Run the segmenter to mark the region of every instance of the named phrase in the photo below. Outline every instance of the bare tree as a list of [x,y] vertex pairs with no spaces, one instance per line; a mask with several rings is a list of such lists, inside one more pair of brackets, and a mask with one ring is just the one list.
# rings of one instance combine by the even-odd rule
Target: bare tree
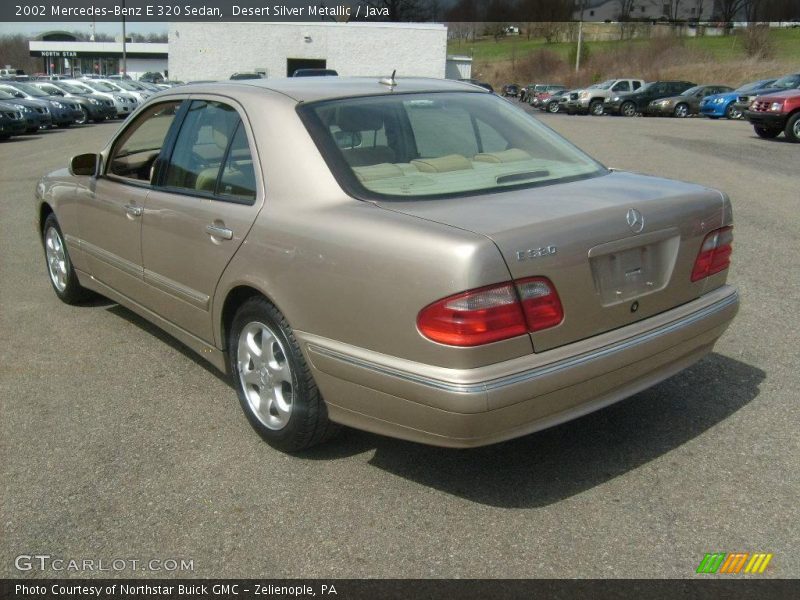
[[680,13],[680,7],[684,4],[684,0],[650,0],[650,4],[657,7],[662,7],[664,12],[663,16],[672,21],[677,21]]
[[726,23],[733,22],[744,7],[745,3],[749,0],[717,0],[716,9],[717,18],[721,21]]
[[10,65],[12,68],[22,69],[27,73],[35,72],[41,69],[41,59],[30,56],[28,41],[27,37],[20,34],[0,36],[0,66]]
[[617,0],[619,5],[618,20],[622,22],[630,21],[636,4],[637,4],[637,0]]

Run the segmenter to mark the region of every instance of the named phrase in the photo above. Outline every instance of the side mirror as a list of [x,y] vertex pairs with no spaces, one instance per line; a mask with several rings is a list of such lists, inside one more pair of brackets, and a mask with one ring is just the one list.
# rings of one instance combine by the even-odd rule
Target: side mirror
[[93,177],[97,175],[99,160],[99,155],[94,153],[87,153],[74,156],[71,160],[69,169],[71,174],[75,176],[91,176]]

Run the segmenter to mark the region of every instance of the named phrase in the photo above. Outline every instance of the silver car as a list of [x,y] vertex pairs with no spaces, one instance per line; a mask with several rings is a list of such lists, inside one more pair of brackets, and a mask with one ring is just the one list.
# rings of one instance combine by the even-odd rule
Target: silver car
[[632,395],[684,369],[709,353],[737,312],[739,294],[726,282],[732,247],[732,207],[725,194],[702,186],[606,169],[519,108],[475,86],[440,79],[294,78],[199,84],[162,91],[137,110],[99,153],[75,156],[69,168],[46,175],[36,190],[36,214],[52,288],[63,301],[77,304],[91,292],[109,297],[158,325],[230,376],[248,421],[271,445],[292,452],[328,439],[340,424],[434,445],[468,447],[506,440],[572,419]]

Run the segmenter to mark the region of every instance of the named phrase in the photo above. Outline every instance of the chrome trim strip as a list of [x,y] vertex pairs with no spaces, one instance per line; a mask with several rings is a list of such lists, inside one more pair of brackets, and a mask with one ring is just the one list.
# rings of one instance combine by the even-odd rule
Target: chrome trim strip
[[609,345],[582,355],[561,360],[548,365],[538,367],[500,378],[475,384],[462,384],[447,382],[410,373],[354,357],[310,343],[308,349],[313,352],[382,374],[391,376],[437,389],[455,393],[481,393],[521,383],[568,369],[638,346],[659,337],[682,329],[738,303],[739,299],[738,291],[734,290],[731,294],[711,305],[697,311],[684,318],[649,331],[641,335]]
[[144,268],[144,281],[149,284],[168,294],[204,310],[208,310],[209,296],[181,284],[164,276]]
[[134,263],[96,246],[83,240],[80,240],[80,247],[86,252],[95,258],[128,274],[138,277],[142,276],[143,270],[141,266]]

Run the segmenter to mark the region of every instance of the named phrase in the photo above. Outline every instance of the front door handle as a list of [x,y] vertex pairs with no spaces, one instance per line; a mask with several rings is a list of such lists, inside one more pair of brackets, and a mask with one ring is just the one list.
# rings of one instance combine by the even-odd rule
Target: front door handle
[[139,206],[131,205],[124,205],[124,209],[129,216],[134,217],[140,217],[143,213],[143,208]]
[[212,225],[207,225],[206,228],[206,232],[212,236],[218,238],[227,240],[231,240],[233,237],[233,231],[230,229],[222,226]]

